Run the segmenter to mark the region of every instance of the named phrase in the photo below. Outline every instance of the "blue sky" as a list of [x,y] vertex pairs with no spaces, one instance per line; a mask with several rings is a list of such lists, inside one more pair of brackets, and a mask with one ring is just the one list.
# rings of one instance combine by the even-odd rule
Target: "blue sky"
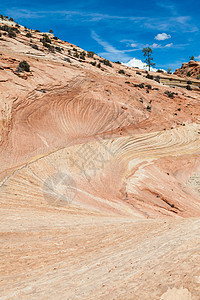
[[100,55],[112,61],[118,61],[127,62],[134,58],[143,60],[142,48],[148,45],[153,48],[153,55],[156,68],[162,68],[166,69],[170,67],[173,69],[180,67],[182,63],[189,61],[189,56],[193,55],[200,60],[200,6],[198,0],[183,1],[154,0],[148,1],[144,0],[138,1],[128,0],[124,1],[108,0],[86,0],[88,1],[72,0],[39,0],[30,1],[20,0],[12,0],[8,1],[1,1],[0,6],[0,13],[12,17],[20,24],[25,25],[29,28],[45,31],[53,29],[55,35],[62,39],[79,46],[87,51],[91,50]]

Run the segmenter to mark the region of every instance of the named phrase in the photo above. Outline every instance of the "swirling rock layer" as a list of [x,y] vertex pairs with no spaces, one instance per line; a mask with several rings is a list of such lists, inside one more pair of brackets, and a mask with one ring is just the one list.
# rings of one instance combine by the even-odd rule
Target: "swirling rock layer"
[[[137,70],[115,64],[99,68],[89,63],[102,60],[96,55],[83,61],[70,55],[68,50],[76,47],[58,40],[54,42],[64,49],[59,53],[52,53],[42,48],[39,40],[42,34],[31,31],[35,42],[39,47],[39,51],[31,48],[22,26],[21,31],[14,39],[4,36],[0,41],[1,50],[0,63],[0,98],[1,116],[0,120],[1,164],[0,183],[2,266],[0,287],[2,299],[176,299],[198,299],[200,293],[199,286],[200,278],[199,267],[200,165],[200,94],[198,90],[191,91],[180,88],[172,88],[148,79],[140,75]],[[17,64],[23,60],[27,60],[31,67],[31,72],[16,73]],[[120,69],[126,70],[124,76],[118,73]],[[77,51],[83,51],[76,46]]]

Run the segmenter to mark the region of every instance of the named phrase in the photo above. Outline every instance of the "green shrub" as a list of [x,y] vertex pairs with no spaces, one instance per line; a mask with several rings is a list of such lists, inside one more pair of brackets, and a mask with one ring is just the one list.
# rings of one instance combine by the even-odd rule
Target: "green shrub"
[[159,83],[160,83],[160,76],[156,76],[155,81]]
[[23,71],[30,72],[30,65],[25,61],[21,61],[18,66],[17,71],[19,72]]
[[38,46],[35,44],[31,44],[31,47],[34,49],[39,50]]
[[88,57],[93,58],[93,57],[95,53],[92,51],[88,51],[87,54]]
[[166,94],[168,97],[173,99],[175,94],[174,92],[169,91],[165,91],[164,94]]
[[57,46],[56,45],[55,49],[60,52],[62,51],[62,48]]
[[187,73],[187,76],[191,77],[189,76],[191,76],[191,72],[189,70]]
[[43,39],[42,37],[41,42],[46,43],[51,43],[51,39],[49,38],[47,34],[43,34]]
[[32,35],[29,31],[27,34],[26,32],[26,37],[31,38],[32,36]]
[[171,68],[169,67],[168,66],[167,73],[169,74],[173,73],[172,72]]
[[112,67],[112,65],[109,60],[105,59],[104,60],[100,60],[100,62],[101,62],[105,65],[111,67]]
[[77,58],[79,58],[79,56],[78,52],[75,52],[73,56]]
[[125,71],[122,69],[121,69],[117,72],[120,74],[125,74]]
[[191,86],[188,84],[186,87],[187,90],[192,90]]
[[146,85],[147,89],[152,89],[152,86],[149,84]]
[[50,28],[49,33],[53,33],[53,30],[51,29]]
[[146,78],[153,80],[153,75],[148,74],[147,73]]
[[144,88],[144,83],[141,83],[137,85],[139,88]]
[[12,30],[9,30],[8,32],[8,36],[11,38],[16,37],[16,33]]

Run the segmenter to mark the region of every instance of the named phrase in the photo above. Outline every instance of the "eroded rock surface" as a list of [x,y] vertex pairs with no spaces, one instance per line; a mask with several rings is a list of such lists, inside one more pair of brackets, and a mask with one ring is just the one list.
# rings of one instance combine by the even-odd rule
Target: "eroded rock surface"
[[[182,299],[199,299],[200,291],[199,255],[200,213],[199,174],[200,160],[200,92],[198,88],[190,90],[177,86],[178,76],[164,74],[160,76],[160,82],[146,78],[145,72],[112,63],[112,67],[102,63],[103,59],[97,56],[83,58],[82,49],[48,35],[51,40],[51,50],[42,44],[43,33],[30,30],[32,37],[28,39],[26,30],[22,25],[14,38],[2,34],[0,40],[0,117],[1,167],[0,180],[2,269],[0,283],[2,299],[172,299],[181,295]],[[17,71],[18,63],[24,60],[30,64],[30,72]],[[173,76],[175,88],[169,87]],[[122,68],[126,74],[119,73]],[[38,49],[32,48],[33,43]]]

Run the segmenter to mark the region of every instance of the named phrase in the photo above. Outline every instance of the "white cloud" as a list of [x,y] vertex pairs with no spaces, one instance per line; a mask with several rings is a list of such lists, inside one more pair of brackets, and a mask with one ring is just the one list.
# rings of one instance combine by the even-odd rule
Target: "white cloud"
[[173,46],[173,43],[168,43],[170,44],[167,44],[163,47],[168,48],[169,48]]
[[160,33],[162,34],[157,34],[155,37],[156,40],[165,40],[171,38],[171,35],[169,35],[165,33]]
[[131,43],[131,47],[136,48],[134,47],[138,47],[138,44],[134,43]]
[[[141,59],[132,58],[134,59],[132,59],[126,63],[122,63],[122,64],[127,66],[130,67],[138,67],[140,69],[148,70],[148,68],[145,63],[140,60]],[[156,68],[152,68],[151,66],[151,71],[157,71],[157,69]]]
[[94,31],[91,32],[91,37],[100,45],[101,45],[106,52],[99,53],[100,56],[105,57],[110,60],[117,60],[121,61],[122,60],[126,60],[130,59],[130,56],[125,53],[127,51],[123,50],[119,50],[117,49],[113,46],[107,42],[101,39],[98,34]]
[[155,43],[150,46],[150,47],[154,49],[157,48],[161,48],[161,45]]
[[195,57],[195,59],[200,60],[200,55],[199,55]]

